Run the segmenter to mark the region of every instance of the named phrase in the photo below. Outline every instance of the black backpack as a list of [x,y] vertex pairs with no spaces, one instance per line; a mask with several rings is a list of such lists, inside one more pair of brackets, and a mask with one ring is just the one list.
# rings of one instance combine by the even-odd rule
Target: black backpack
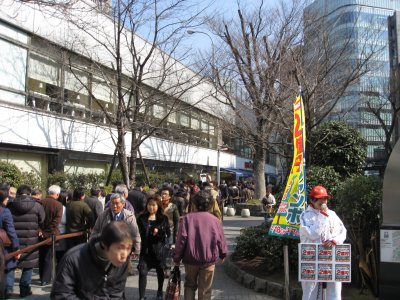
[[239,188],[235,186],[229,188],[229,193],[230,197],[234,198],[235,199],[240,197],[240,195]]

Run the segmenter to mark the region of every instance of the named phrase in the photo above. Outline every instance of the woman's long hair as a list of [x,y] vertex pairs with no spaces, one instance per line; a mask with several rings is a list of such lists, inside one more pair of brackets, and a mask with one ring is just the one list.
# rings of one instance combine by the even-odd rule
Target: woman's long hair
[[157,219],[161,218],[164,214],[164,209],[163,211],[162,205],[161,196],[157,194],[153,194],[155,195],[148,195],[146,203],[145,209],[141,214],[148,216],[150,215],[150,214],[147,209],[147,206],[150,201],[155,201],[157,204],[158,208],[156,214],[156,219]]

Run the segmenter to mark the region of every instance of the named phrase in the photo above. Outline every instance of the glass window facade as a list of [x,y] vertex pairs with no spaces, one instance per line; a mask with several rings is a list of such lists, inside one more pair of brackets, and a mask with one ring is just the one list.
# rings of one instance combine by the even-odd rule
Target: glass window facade
[[388,16],[393,14],[394,10],[400,8],[400,1],[376,1],[360,0],[356,1],[346,0],[316,0],[306,8],[306,14],[325,18],[329,34],[333,42],[332,47],[340,47],[340,43],[346,40],[351,42],[350,52],[348,53],[350,65],[356,65],[357,61],[369,57],[371,53],[375,54],[369,64],[369,71],[349,87],[332,112],[329,118],[343,120],[356,127],[368,142],[368,160],[374,160],[374,149],[382,148],[385,137],[384,131],[375,115],[367,112],[368,108],[367,103],[379,104],[382,109],[380,114],[388,125],[391,121],[391,113],[390,106],[387,96],[389,92],[389,70],[388,31]]

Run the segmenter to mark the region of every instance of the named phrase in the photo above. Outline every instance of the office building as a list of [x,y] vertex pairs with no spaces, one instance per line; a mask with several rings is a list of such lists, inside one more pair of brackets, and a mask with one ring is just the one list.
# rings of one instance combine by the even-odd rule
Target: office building
[[315,18],[323,20],[329,30],[328,34],[331,48],[338,48],[348,42],[348,48],[346,52],[348,63],[346,67],[354,65],[374,51],[373,57],[368,64],[368,71],[348,86],[345,92],[329,115],[327,119],[344,121],[356,128],[366,140],[368,145],[367,152],[367,174],[378,174],[383,162],[382,158],[385,154],[384,145],[386,138],[385,133],[377,117],[371,112],[371,108],[381,107],[380,116],[387,127],[392,121],[392,113],[391,106],[388,100],[389,92],[389,79],[390,75],[388,41],[388,17],[393,15],[394,11],[400,9],[400,1],[386,0],[315,0],[305,10],[305,15],[311,15]]

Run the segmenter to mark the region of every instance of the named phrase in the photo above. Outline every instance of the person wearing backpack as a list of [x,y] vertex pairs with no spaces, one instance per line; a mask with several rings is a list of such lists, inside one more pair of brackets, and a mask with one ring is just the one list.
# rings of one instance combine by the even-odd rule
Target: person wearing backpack
[[235,207],[238,202],[240,202],[240,190],[238,186],[236,181],[232,181],[232,183],[230,187],[228,189],[229,194],[228,199],[229,205]]

